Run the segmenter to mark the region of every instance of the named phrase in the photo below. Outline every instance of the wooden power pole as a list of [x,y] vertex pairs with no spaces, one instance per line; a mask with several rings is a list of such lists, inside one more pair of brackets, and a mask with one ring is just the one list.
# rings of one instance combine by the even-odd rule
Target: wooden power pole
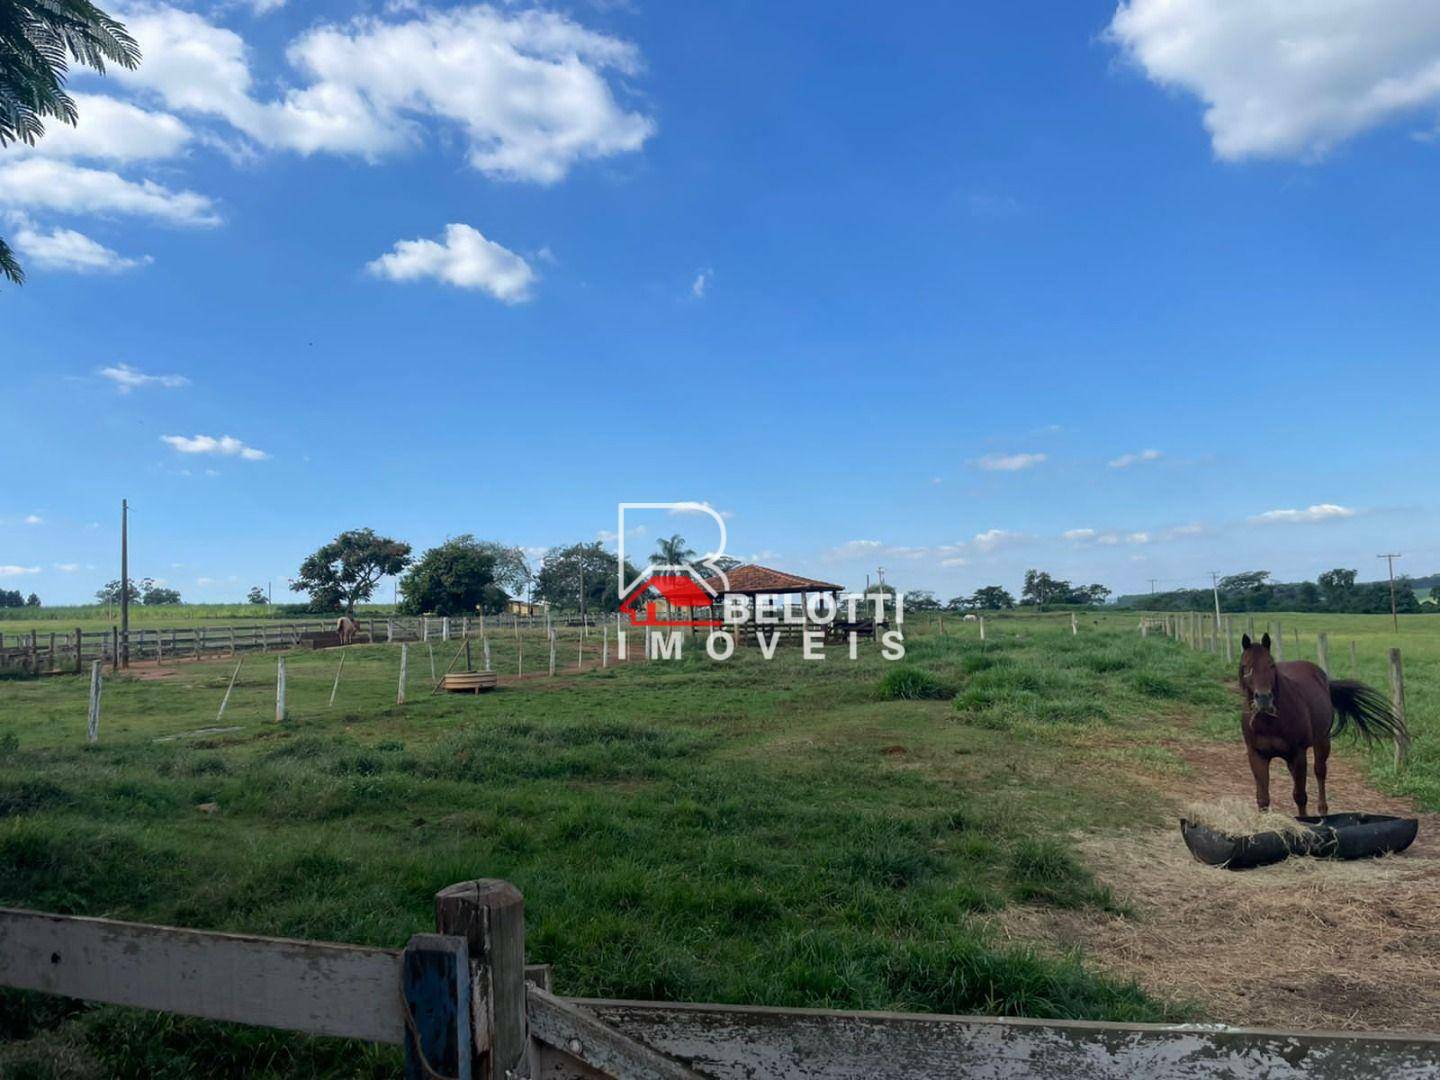
[[1387,561],[1389,572],[1389,582],[1393,629],[1398,633],[1398,621],[1393,564],[1393,560],[1404,556],[1398,553],[1388,553],[1377,556]]
[[122,498],[121,572],[120,591],[120,618],[121,622],[120,633],[121,638],[120,653],[120,662],[122,667],[128,668],[129,655],[128,622],[129,594],[128,563],[128,500]]

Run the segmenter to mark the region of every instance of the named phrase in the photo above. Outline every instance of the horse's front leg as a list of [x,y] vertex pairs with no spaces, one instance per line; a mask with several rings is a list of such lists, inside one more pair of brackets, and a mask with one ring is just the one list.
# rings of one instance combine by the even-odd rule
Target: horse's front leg
[[1329,742],[1315,746],[1315,763],[1314,767],[1318,790],[1318,800],[1317,811],[1319,815],[1324,816],[1328,814],[1328,806],[1326,785],[1328,768]]
[[1247,748],[1249,762],[1256,788],[1256,800],[1258,808],[1262,811],[1268,810],[1270,805],[1269,777],[1270,767],[1269,760],[1252,748]]
[[1306,815],[1307,794],[1306,790],[1308,749],[1302,747],[1292,753],[1287,760],[1287,766],[1292,777],[1293,785],[1293,797],[1300,817]]

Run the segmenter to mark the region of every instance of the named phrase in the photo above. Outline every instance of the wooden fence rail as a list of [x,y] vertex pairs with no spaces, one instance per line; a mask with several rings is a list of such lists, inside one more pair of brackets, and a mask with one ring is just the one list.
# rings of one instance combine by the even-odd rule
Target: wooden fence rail
[[549,968],[524,965],[524,898],[509,883],[490,879],[453,885],[436,895],[436,934],[416,934],[403,951],[200,931],[0,908],[0,986],[300,1032],[403,1045],[407,1077],[467,1080],[642,1078],[653,1080],[937,1080],[942,1077],[1017,1078],[1191,1078],[1356,1080],[1380,1076],[1410,1080],[1440,1075],[1440,1039],[1423,1035],[1301,1033],[1184,1025],[1148,1025],[562,998],[549,991]]

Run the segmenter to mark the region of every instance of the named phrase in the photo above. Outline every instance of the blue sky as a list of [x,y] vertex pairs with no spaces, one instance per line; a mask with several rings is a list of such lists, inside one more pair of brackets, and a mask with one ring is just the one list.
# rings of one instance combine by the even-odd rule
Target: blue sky
[[[422,547],[463,531],[537,548],[613,531],[617,501],[704,500],[727,513],[731,552],[856,586],[879,565],[891,582],[948,596],[994,582],[1013,588],[1030,565],[1123,591],[1208,582],[1207,572],[1263,567],[1290,579],[1339,565],[1378,575],[1377,552],[1403,551],[1408,572],[1440,570],[1435,504],[1440,9],[1429,0],[1235,4],[1182,0],[1027,5],[589,2],[445,7],[264,1],[119,8],[147,53],[135,75],[76,78],[81,127],[0,152],[0,229],[28,264],[29,283],[0,291],[6,463],[0,488],[0,586],[76,602],[115,575],[119,499],[135,504],[133,572],[169,580],[190,600],[238,599],[252,583],[284,583],[305,553],[344,528],[369,525]],[[647,536],[688,523],[656,519]]]

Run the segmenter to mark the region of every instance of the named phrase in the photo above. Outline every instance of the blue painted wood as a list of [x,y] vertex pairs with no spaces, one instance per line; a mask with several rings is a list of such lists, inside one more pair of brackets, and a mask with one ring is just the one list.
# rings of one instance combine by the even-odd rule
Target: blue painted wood
[[[414,1021],[414,1032],[407,1032],[405,1043],[405,1075],[408,1080],[434,1080],[435,1075],[460,1080],[472,1080],[470,983],[467,944],[463,937],[436,934],[413,935],[402,956],[402,983],[404,1001]],[[422,1062],[421,1051],[431,1071],[427,1072]]]

